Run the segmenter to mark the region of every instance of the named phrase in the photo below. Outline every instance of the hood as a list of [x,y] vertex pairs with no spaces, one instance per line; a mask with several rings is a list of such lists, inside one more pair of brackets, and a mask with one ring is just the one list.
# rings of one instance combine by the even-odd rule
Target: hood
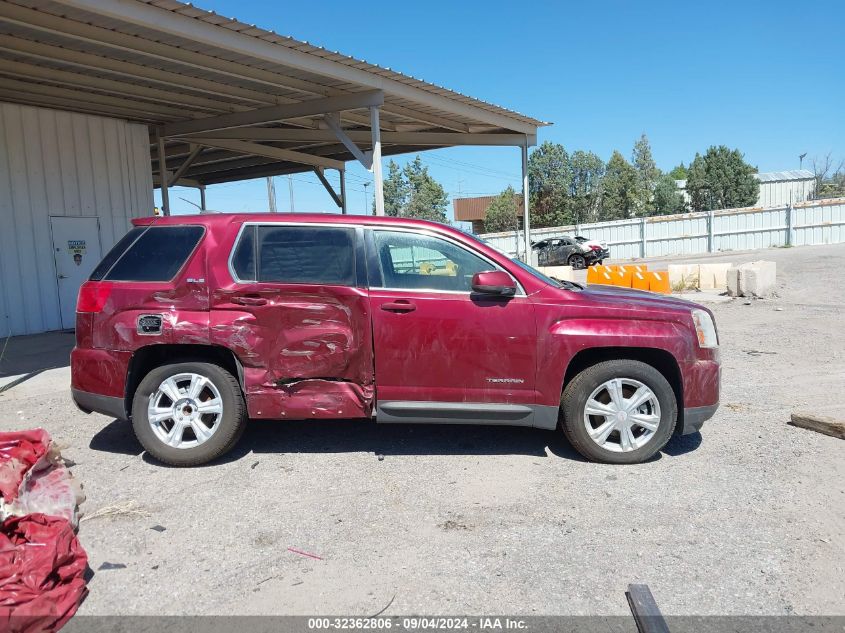
[[641,308],[645,309],[660,308],[681,310],[687,312],[696,308],[704,309],[709,312],[705,307],[693,302],[680,298],[639,290],[607,285],[587,285],[580,295],[586,300],[591,300],[625,306],[636,309]]

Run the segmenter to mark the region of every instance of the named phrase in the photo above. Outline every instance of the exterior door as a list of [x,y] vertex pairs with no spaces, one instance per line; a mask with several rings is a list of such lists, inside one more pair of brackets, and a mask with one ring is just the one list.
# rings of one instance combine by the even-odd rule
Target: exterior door
[[62,328],[69,329],[75,327],[75,319],[76,305],[79,288],[88,278],[101,259],[98,218],[94,217],[52,216],[51,221],[51,228]]
[[315,224],[269,224],[263,225],[245,224],[233,252],[230,268],[236,283],[214,292],[210,328],[211,342],[231,349],[242,362],[249,415],[254,418],[289,419],[371,417],[374,392],[372,337],[368,296],[363,275],[363,249],[355,228]]
[[[394,410],[416,406],[402,403],[434,403],[433,410],[442,405],[445,417],[461,418],[461,407],[466,406],[468,418],[489,411],[496,418],[496,408],[473,407],[473,403],[481,405],[509,405],[522,411],[535,404],[535,379],[537,356],[536,329],[533,303],[521,293],[509,299],[471,293],[471,280],[474,273],[498,268],[495,264],[455,241],[433,234],[386,229],[373,231],[368,237],[371,306],[373,323],[377,394],[380,420],[401,421],[384,414],[384,403],[390,403]],[[427,415],[408,415],[433,421]]]

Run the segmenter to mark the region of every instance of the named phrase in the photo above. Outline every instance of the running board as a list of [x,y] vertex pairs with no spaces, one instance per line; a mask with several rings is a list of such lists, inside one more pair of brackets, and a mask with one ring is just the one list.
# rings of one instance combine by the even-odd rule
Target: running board
[[378,402],[376,420],[380,423],[470,424],[489,425],[506,425],[536,427],[551,429],[556,428],[558,408],[549,406],[490,403],[473,403],[394,401]]

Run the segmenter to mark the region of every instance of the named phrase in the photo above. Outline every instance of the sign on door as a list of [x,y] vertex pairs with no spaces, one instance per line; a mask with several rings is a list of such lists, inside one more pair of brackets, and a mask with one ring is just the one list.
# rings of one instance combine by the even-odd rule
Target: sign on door
[[75,327],[75,313],[78,290],[82,283],[86,281],[101,258],[98,217],[87,217],[57,216],[51,218],[51,226],[62,327],[68,329]]

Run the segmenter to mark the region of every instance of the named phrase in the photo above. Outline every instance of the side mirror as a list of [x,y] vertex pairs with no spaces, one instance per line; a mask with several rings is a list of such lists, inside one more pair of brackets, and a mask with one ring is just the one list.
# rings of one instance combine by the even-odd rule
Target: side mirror
[[481,294],[509,297],[516,295],[517,286],[510,275],[502,271],[485,271],[483,272],[475,273],[472,278],[472,291]]

